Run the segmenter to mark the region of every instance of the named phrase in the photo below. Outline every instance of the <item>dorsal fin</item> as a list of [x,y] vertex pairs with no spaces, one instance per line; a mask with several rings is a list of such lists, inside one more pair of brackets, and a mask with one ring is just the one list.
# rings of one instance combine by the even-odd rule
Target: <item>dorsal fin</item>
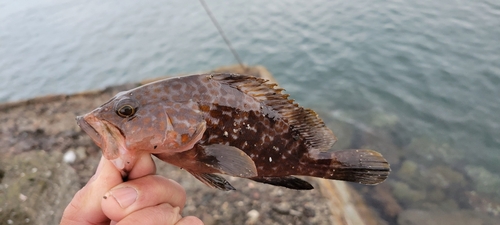
[[211,74],[214,79],[227,84],[251,96],[266,106],[263,110],[271,110],[274,115],[285,118],[294,131],[297,131],[302,138],[306,141],[306,144],[314,150],[325,151],[329,150],[336,140],[336,138],[332,131],[329,129],[313,110],[304,108],[300,106],[291,99],[288,99],[288,94],[281,93],[284,89],[275,87],[278,84],[270,83],[266,80],[257,77],[234,74]]

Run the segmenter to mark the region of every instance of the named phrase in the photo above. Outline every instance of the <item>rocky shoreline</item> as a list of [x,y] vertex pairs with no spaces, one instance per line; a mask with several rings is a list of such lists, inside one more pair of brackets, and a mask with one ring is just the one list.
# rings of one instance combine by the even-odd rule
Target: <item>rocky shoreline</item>
[[[151,81],[114,86],[101,90],[69,95],[55,95],[0,105],[0,183],[0,224],[57,224],[64,209],[76,191],[82,187],[94,172],[100,156],[100,150],[76,124],[74,118],[87,112],[103,103],[120,91],[127,90]],[[158,173],[177,181],[186,189],[188,198],[184,214],[197,216],[207,224],[325,224],[386,224],[371,208],[367,206],[359,194],[346,183],[309,178],[305,178],[315,186],[315,190],[301,192],[258,183],[244,179],[227,177],[237,190],[230,192],[224,192],[209,188],[182,170],[158,161]],[[251,67],[245,70],[238,66],[218,68],[216,72],[230,72],[251,74],[273,80],[272,75],[263,67]]]

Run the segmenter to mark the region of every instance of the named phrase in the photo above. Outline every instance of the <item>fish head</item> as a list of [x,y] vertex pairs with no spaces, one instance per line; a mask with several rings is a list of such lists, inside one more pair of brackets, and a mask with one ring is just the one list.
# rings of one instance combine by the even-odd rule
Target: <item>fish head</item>
[[171,145],[169,137],[176,133],[161,103],[159,105],[157,100],[151,98],[139,88],[139,89],[119,93],[109,101],[85,115],[76,118],[78,124],[92,139],[102,150],[104,157],[113,162],[117,169],[125,176],[131,171],[140,155],[146,152],[150,154],[161,153],[169,150],[165,146]]

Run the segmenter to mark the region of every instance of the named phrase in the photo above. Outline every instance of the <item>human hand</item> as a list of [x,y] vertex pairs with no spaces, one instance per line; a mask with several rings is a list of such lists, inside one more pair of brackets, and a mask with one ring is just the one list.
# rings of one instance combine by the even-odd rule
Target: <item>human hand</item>
[[202,221],[196,217],[190,216],[182,218],[180,214],[184,206],[186,199],[185,190],[176,182],[160,176],[155,175],[156,169],[154,162],[149,154],[143,154],[129,174],[129,181],[123,182],[120,172],[116,168],[110,161],[102,157],[97,170],[93,177],[89,181],[81,190],[77,192],[72,200],[66,208],[62,216],[61,225],[73,224],[86,225],[100,225],[155,224],[178,225],[203,225]]

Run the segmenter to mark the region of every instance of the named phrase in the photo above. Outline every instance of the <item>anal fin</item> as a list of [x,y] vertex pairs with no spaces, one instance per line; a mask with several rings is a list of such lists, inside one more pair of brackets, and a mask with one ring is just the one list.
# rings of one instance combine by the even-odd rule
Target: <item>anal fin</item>
[[252,180],[263,183],[270,184],[272,185],[285,187],[290,189],[301,190],[310,190],[315,188],[308,182],[293,176],[286,176],[284,177],[259,177],[249,178]]
[[256,167],[254,162],[246,153],[239,149],[235,147],[226,145],[218,144],[211,145],[205,146],[200,146],[204,152],[204,155],[199,157],[198,160],[203,163],[212,168],[219,171],[220,173],[229,175],[237,177],[241,177],[245,178],[254,177],[258,176]]
[[191,174],[203,183],[210,187],[219,189],[225,191],[236,190],[229,182],[222,177],[214,174],[198,173],[190,171],[189,171]]

